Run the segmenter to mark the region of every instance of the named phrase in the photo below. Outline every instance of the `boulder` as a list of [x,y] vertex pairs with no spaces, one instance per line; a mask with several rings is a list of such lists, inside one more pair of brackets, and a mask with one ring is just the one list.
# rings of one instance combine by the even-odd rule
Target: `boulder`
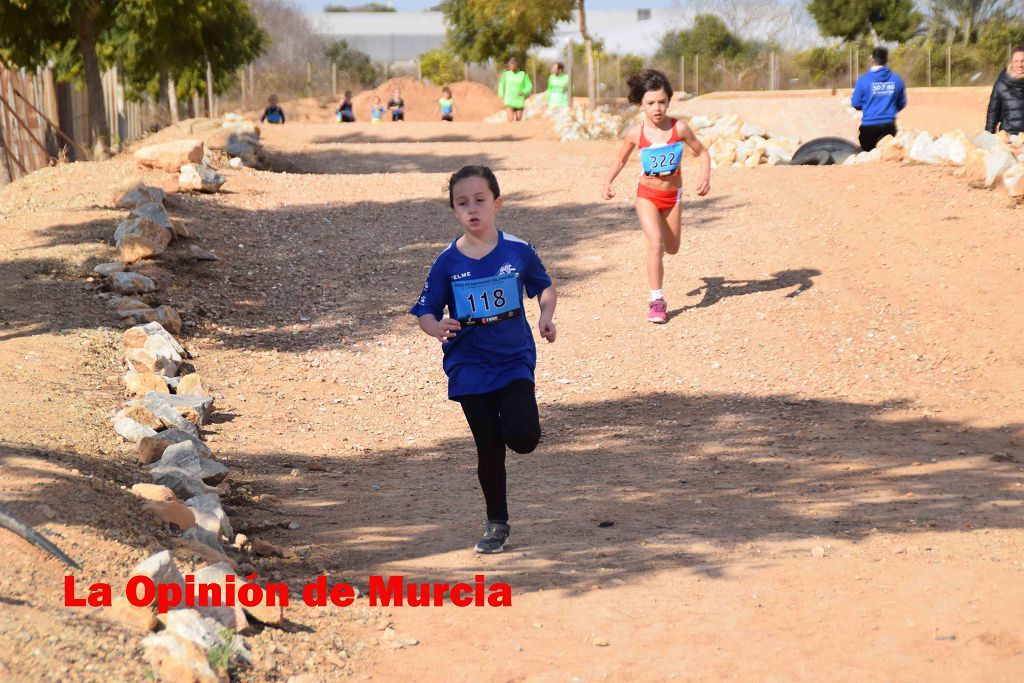
[[218,494],[206,494],[191,498],[185,501],[185,505],[192,509],[198,526],[215,534],[218,540],[221,538],[234,539],[234,533],[229,519],[222,506]]
[[158,417],[153,414],[150,410],[138,403],[131,403],[120,410],[116,416],[115,420],[130,419],[140,424],[155,430],[161,429],[165,426]]
[[178,140],[170,142],[152,145],[141,148],[135,152],[134,157],[139,164],[147,167],[160,169],[170,172],[177,172],[183,165],[200,163],[204,155],[204,144],[198,140]]
[[140,204],[152,202],[158,202],[162,203],[166,197],[166,193],[161,189],[143,184],[141,181],[133,181],[127,185],[122,186],[114,191],[114,204],[119,208],[125,208],[130,209],[135,207]]
[[131,370],[138,373],[155,373],[163,376],[172,377],[176,375],[178,370],[178,363],[171,358],[155,354],[147,349],[137,348],[128,350],[125,356],[126,363]]
[[227,179],[208,167],[194,163],[181,165],[178,184],[181,190],[211,193],[217,192]]
[[173,224],[163,204],[156,202],[147,202],[136,206],[131,212],[131,216],[136,218],[149,220],[155,223],[169,232],[173,233]]
[[152,513],[165,522],[174,525],[183,532],[196,526],[197,521],[191,508],[177,500],[171,501],[161,501],[149,500],[143,506],[143,510]]
[[908,158],[912,161],[928,164],[936,164],[942,162],[942,158],[936,152],[932,145],[934,141],[927,132],[921,132],[915,139],[908,152]]
[[113,425],[114,431],[125,440],[137,443],[146,436],[156,436],[156,431],[129,418],[123,418],[115,421]]
[[231,142],[225,147],[225,151],[229,156],[240,159],[243,164],[251,167],[259,164],[257,148],[248,142],[238,141]]
[[196,448],[202,457],[211,458],[212,452],[208,445],[196,436],[184,431],[176,429],[170,429],[160,432],[157,438],[166,442],[168,446],[172,444],[186,442],[192,443]]
[[202,385],[199,373],[191,373],[180,378],[180,382],[175,393],[180,396],[205,396],[206,393]]
[[1024,164],[1019,163],[1005,172],[1003,176],[1003,182],[1010,196],[1015,198],[1024,196]]
[[108,263],[102,263],[97,265],[93,268],[93,272],[103,277],[108,277],[114,273],[119,272],[123,272],[127,265],[123,262],[110,262]]
[[121,596],[114,599],[110,607],[102,608],[99,614],[103,619],[122,625],[140,633],[147,633],[155,629],[158,624],[155,607],[151,605],[147,607],[136,606],[129,602],[126,597]]
[[170,230],[149,217],[130,215],[120,222],[113,235],[114,244],[119,244],[126,236],[133,235],[142,237],[158,245],[162,248],[166,248],[172,240],[173,236]]
[[179,550],[182,554],[186,553],[200,558],[202,562],[211,563],[225,563],[233,568],[237,568],[237,563],[220,551],[215,550],[207,545],[194,539],[181,537],[183,538],[172,539],[171,542],[175,548]]
[[179,415],[183,417],[196,426],[202,426],[212,410],[214,399],[208,396],[176,395],[168,395],[154,394],[152,397],[153,401],[169,406]]
[[171,335],[180,335],[182,330],[182,321],[180,316],[176,310],[166,305],[162,305],[154,309],[149,309],[141,312],[139,316],[143,321],[151,323],[155,322],[161,324]]
[[151,579],[156,584],[178,584],[184,591],[184,578],[171,556],[170,550],[163,550],[148,557],[136,565],[130,572],[130,576],[145,576]]
[[186,417],[180,414],[177,405],[171,402],[177,397],[172,395],[155,392],[149,392],[142,400],[140,404],[160,420],[165,427],[179,429],[198,437],[197,425]]
[[156,258],[163,254],[166,249],[159,244],[147,238],[136,235],[126,235],[117,240],[118,253],[119,257],[127,263],[133,263],[145,259],[151,259]]
[[170,488],[179,499],[186,500],[204,494],[215,493],[215,489],[206,485],[197,477],[184,470],[176,468],[156,467],[149,470],[153,482]]
[[197,523],[197,526],[193,527],[182,534],[183,539],[191,540],[206,546],[212,550],[224,555],[224,550],[219,538],[219,534]]
[[199,451],[192,442],[184,442],[167,446],[158,462],[153,467],[168,467],[182,469],[199,478],[209,485],[216,485],[226,477],[228,470],[224,465],[211,459],[201,457]]
[[757,136],[763,138],[767,137],[768,134],[765,128],[751,123],[743,123],[740,129],[741,134],[746,137],[752,137]]
[[880,149],[880,159],[883,161],[894,161],[901,162],[905,160],[907,156],[907,149],[904,147],[899,145],[893,144]]
[[157,290],[157,285],[153,280],[143,275],[132,272],[115,272],[110,277],[111,288],[117,293],[126,294],[149,293]]
[[157,680],[172,683],[220,683],[221,679],[211,668],[204,649],[192,641],[167,632],[152,633],[142,640],[142,646],[150,666]]
[[146,437],[140,440],[138,446],[138,459],[140,464],[147,465],[155,463],[161,459],[165,450],[172,444],[163,438],[159,434],[151,437]]
[[[235,606],[206,607],[200,606],[196,608],[203,616],[209,618],[238,633],[247,633],[250,629],[244,608],[236,602]],[[195,585],[220,585],[222,592],[226,590],[228,576],[234,577],[236,588],[246,581],[243,577],[238,577],[228,563],[214,563],[201,568],[194,572]],[[198,589],[196,589],[194,602],[198,605]]]
[[178,500],[172,490],[167,487],[159,485],[144,483],[137,483],[132,486],[130,490],[135,495],[147,500],[151,501],[170,502]]
[[1015,159],[1012,153],[1004,149],[996,148],[989,151],[985,160],[985,186],[990,187],[998,181],[1002,179],[1005,172],[1012,168],[1015,164]]
[[166,330],[159,322],[154,321],[141,325],[134,326],[123,332],[122,338],[126,346],[130,348],[140,347],[153,349],[152,344],[159,340],[161,349],[165,344],[176,355],[178,360],[187,355],[184,349],[171,333]]

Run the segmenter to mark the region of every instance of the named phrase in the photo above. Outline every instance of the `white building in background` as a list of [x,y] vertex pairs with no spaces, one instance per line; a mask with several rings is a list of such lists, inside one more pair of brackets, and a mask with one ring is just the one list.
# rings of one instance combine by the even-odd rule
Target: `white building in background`
[[[323,12],[306,14],[317,33],[332,41],[343,39],[352,47],[367,53],[374,61],[390,63],[411,61],[424,52],[444,45],[446,28],[441,12],[351,12],[335,13]],[[642,56],[653,55],[663,34],[667,31],[685,27],[691,13],[673,9],[633,9],[629,10],[592,10],[587,13],[588,29],[594,37],[605,40],[606,48],[613,52],[628,52]],[[561,48],[570,40],[581,41],[576,18],[560,25],[556,31],[554,47],[538,49],[537,54],[549,59],[557,58],[562,52]]]

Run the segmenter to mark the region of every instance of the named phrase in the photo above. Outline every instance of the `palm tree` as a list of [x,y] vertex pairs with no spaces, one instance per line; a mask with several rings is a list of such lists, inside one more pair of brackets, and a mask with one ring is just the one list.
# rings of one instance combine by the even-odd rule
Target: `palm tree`
[[975,43],[982,29],[989,23],[993,21],[1006,19],[1013,5],[1013,0],[931,0],[928,22],[928,33],[930,38],[948,43],[959,41],[965,45]]

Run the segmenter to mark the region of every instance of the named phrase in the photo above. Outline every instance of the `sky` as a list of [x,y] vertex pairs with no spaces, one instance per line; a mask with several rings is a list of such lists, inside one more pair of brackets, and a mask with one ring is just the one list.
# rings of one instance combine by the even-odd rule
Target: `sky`
[[[626,0],[588,0],[587,7],[594,9],[622,9],[670,7],[679,0],[642,0],[638,2],[630,2]],[[305,11],[321,11],[325,5],[334,4],[351,6],[364,4],[363,0],[297,0],[298,5]],[[419,11],[439,4],[440,0],[391,0],[396,10],[403,11]]]

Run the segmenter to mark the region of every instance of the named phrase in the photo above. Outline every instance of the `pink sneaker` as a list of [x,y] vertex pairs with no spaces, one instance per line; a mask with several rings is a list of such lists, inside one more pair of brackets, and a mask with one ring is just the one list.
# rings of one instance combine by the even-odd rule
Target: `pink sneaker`
[[650,302],[647,317],[647,321],[660,324],[667,322],[667,304],[664,298],[660,298]]

